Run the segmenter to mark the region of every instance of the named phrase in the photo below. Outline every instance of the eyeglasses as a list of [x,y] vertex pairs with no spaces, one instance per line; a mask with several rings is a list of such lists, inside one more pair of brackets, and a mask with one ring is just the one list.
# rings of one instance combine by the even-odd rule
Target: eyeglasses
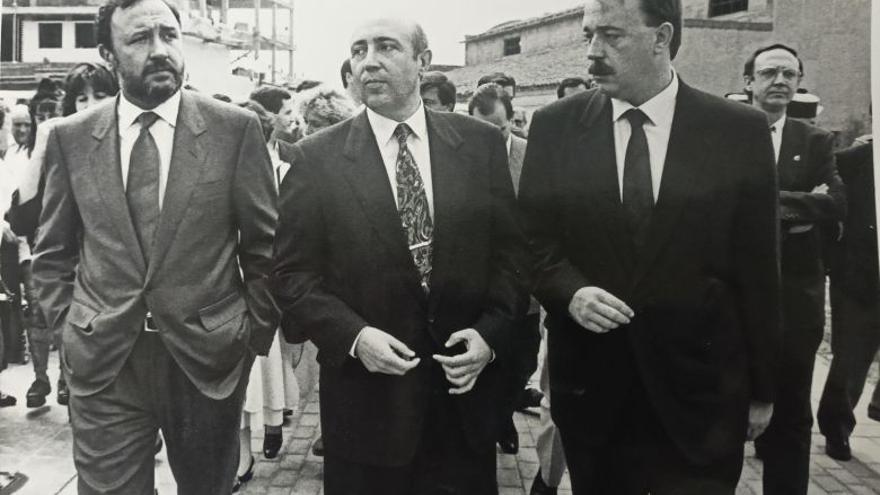
[[801,74],[799,71],[785,67],[770,67],[757,70],[756,74],[759,78],[767,80],[775,80],[779,74],[782,74],[784,80],[792,81],[798,78]]

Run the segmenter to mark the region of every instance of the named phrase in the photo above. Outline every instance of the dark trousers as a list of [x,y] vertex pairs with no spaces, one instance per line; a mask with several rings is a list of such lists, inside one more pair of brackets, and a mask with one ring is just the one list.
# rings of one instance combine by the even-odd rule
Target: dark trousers
[[530,378],[537,368],[537,357],[541,338],[540,327],[540,313],[527,314],[518,324],[515,330],[516,339],[514,341],[514,360],[508,368],[504,403],[501,409],[503,414],[502,428],[499,432],[500,437],[504,438],[513,427],[512,417],[524,394],[525,388]]
[[823,335],[823,327],[784,329],[782,351],[777,369],[777,393],[770,425],[756,441],[756,448],[760,450],[763,461],[763,490],[766,495],[784,494],[789,495],[806,495],[809,479],[809,466],[812,424],[813,420],[810,396],[815,356]]
[[622,409],[619,420],[609,431],[590,432],[591,425],[578,421],[578,411],[601,406],[587,395],[577,395],[554,392],[552,406],[556,423],[559,429],[569,471],[573,495],[692,495],[733,495],[742,469],[743,457],[742,449],[725,458],[706,465],[693,465],[683,456],[664,430],[640,386],[636,384],[629,399]]
[[232,395],[222,400],[207,398],[192,384],[167,351],[158,333],[143,332],[139,337],[126,363],[114,381],[104,390],[89,396],[71,396],[70,411],[74,442],[74,460],[78,474],[78,491],[80,495],[102,494],[137,495],[152,495],[154,486],[154,452],[157,432],[160,428],[165,441],[170,467],[177,483],[179,494],[221,495],[230,493],[238,464],[239,451],[238,430],[250,363],[246,363],[239,385]]
[[32,274],[32,267],[30,262],[26,262],[21,265],[22,284],[24,288],[23,298],[27,303],[27,310],[24,315],[24,323],[26,327],[30,353],[36,379],[49,383],[48,373],[47,375],[50,346],[53,341],[59,343],[60,339],[49,329],[37,297]]
[[408,464],[396,467],[375,466],[349,461],[327,452],[324,463],[324,494],[329,495],[494,495],[498,494],[496,476],[496,456],[493,444],[480,452],[474,451],[464,434],[461,424],[459,412],[446,392],[446,388],[436,388],[425,422],[425,427],[414,459]]
[[853,413],[862,393],[868,372],[880,344],[880,298],[876,299],[871,304],[853,299],[832,284],[830,291],[832,316],[831,343],[833,358],[818,409],[817,416],[820,431],[824,436],[838,440],[848,439],[856,424],[856,419]]

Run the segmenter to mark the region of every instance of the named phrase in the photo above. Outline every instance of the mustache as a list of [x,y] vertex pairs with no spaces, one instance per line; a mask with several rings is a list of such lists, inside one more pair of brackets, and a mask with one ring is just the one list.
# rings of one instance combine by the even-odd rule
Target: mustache
[[177,76],[179,73],[178,69],[171,64],[168,60],[156,60],[148,62],[143,71],[143,75],[147,75],[153,73],[161,71],[168,71]]
[[615,73],[614,69],[609,66],[603,62],[597,60],[593,62],[588,69],[588,73],[592,75],[603,76],[612,75]]

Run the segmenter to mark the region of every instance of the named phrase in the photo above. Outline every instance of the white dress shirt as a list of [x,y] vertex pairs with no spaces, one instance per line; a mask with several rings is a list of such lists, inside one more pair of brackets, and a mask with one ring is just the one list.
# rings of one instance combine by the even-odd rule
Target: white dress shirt
[[777,164],[779,159],[782,141],[783,130],[785,123],[786,119],[786,115],[784,113],[783,116],[778,120],[770,125],[771,133],[771,138],[774,150],[775,156],[775,160]]
[[[658,198],[663,171],[665,163],[679,86],[677,74],[673,71],[671,82],[659,93],[638,107],[649,118],[643,125],[648,147],[654,200],[656,202]],[[622,100],[612,98],[612,110],[614,139],[619,190],[621,201],[623,197],[623,180],[625,160],[628,143],[631,136],[631,129],[629,121],[623,114],[628,110],[636,107]]]
[[181,92],[179,91],[152,110],[144,110],[127,100],[123,94],[120,95],[117,110],[121,169],[123,184],[126,188],[132,150],[140,132],[141,126],[136,120],[143,112],[151,111],[159,117],[151,127],[149,131],[157,146],[160,159],[159,196],[159,209],[163,203],[173,149],[174,133],[181,100]]
[[[421,101],[416,111],[402,123],[406,123],[412,131],[407,140],[407,146],[419,170],[427,197],[429,212],[433,220],[434,205],[431,170],[429,141],[424,107]],[[399,150],[398,142],[394,132],[400,122],[385,117],[367,108],[366,113],[384,163],[396,204],[398,200],[397,193],[397,157]]]

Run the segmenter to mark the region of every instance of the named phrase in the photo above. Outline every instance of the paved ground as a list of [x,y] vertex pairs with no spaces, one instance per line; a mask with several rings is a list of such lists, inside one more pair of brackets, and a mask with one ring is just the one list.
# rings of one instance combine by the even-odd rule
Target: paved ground
[[[32,378],[30,365],[12,367],[0,375],[0,389],[18,396],[20,403],[15,407],[0,409],[0,471],[22,472],[29,479],[16,495],[76,494],[76,478],[71,456],[71,437],[65,409],[54,403],[54,395],[49,405],[31,411],[23,406],[25,392]],[[319,433],[319,410],[314,392],[300,414],[284,428],[285,444],[279,457],[272,461],[261,459],[261,432],[256,432],[252,445],[257,461],[255,478],[244,488],[244,494],[321,494],[322,459],[311,454],[310,446]],[[844,463],[835,461],[823,455],[824,438],[815,431],[811,476],[810,494],[821,495],[829,493],[880,494],[880,424],[865,417],[865,408],[871,389],[870,383],[858,410],[858,425],[851,441],[856,459]],[[538,467],[534,446],[537,423],[536,419],[518,413],[516,421],[520,434],[521,452],[515,456],[498,454],[498,479],[502,495],[526,494]],[[753,458],[750,446],[738,494],[760,494],[761,463]],[[164,452],[157,459],[157,486],[161,495],[176,493]],[[820,352],[816,365],[813,396],[815,405],[828,371],[826,352]],[[570,493],[567,478],[563,483],[560,493]]]

